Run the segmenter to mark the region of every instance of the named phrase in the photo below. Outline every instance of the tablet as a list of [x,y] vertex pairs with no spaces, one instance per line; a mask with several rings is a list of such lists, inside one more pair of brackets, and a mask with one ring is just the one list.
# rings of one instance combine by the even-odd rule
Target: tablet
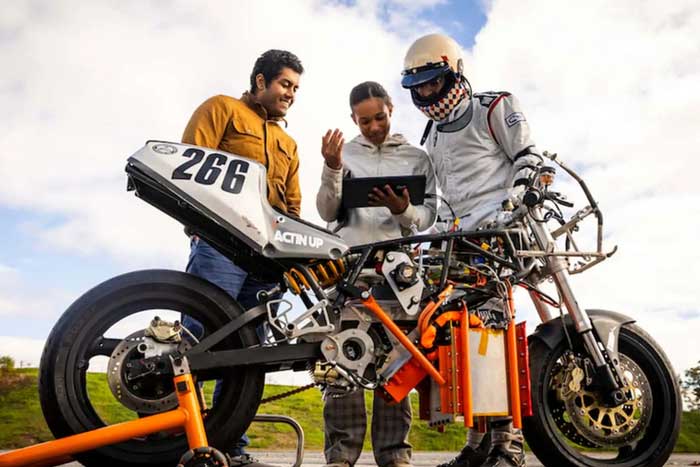
[[412,205],[418,205],[423,204],[425,196],[426,175],[411,175],[409,176],[370,177],[362,178],[347,178],[343,180],[342,195],[342,208],[349,208],[368,207],[368,196],[375,187],[382,189],[387,184],[392,187],[393,192],[399,194],[407,187]]

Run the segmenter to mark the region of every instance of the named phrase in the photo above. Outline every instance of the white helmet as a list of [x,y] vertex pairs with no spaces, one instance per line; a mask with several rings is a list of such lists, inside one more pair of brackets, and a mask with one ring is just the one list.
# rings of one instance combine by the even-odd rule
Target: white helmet
[[411,46],[405,56],[402,82],[401,83],[404,88],[410,89],[433,80],[441,76],[451,74],[460,82],[463,70],[463,55],[461,49],[455,40],[442,34],[430,34],[417,39]]

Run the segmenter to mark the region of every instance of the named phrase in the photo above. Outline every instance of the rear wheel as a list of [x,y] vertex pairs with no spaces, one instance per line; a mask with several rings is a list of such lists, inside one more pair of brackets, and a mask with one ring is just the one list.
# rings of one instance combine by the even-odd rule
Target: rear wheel
[[595,393],[586,390],[584,365],[576,364],[583,361],[583,353],[569,350],[566,339],[552,350],[538,339],[531,339],[529,343],[532,391],[533,416],[523,419],[525,439],[543,465],[552,466],[603,467],[608,466],[631,467],[654,467],[663,465],[671,454],[679,433],[682,407],[678,382],[665,354],[647,333],[633,323],[621,327],[619,338],[620,365],[633,399],[619,407],[609,408],[599,402]]
[[[137,418],[144,415],[173,408],[172,377],[147,377],[126,388],[114,380],[116,370],[137,358],[136,347],[144,341],[142,330],[155,316],[178,319],[182,312],[202,323],[206,333],[211,333],[242,313],[242,309],[227,293],[210,283],[192,275],[176,271],[153,270],[129,273],[106,281],[85,294],[69,307],[53,329],[48,339],[41,358],[39,387],[41,406],[49,428],[57,438],[100,428],[117,421]],[[255,415],[264,388],[264,370],[246,366],[227,370],[222,376],[222,389],[215,406],[206,414],[205,423],[209,444],[223,451],[230,447],[245,431]],[[189,448],[184,433],[157,433],[74,456],[86,466],[173,466]],[[259,343],[253,326],[248,325],[220,344],[215,349],[250,347]],[[166,354],[176,348],[167,346],[155,349]]]

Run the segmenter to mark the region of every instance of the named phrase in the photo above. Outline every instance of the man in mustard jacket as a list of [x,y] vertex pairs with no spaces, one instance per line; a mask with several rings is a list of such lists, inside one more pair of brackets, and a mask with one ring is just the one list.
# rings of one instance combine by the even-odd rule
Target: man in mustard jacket
[[300,214],[301,194],[298,179],[299,162],[296,143],[279,124],[286,123],[284,117],[294,101],[303,68],[297,57],[287,51],[271,50],[266,52],[257,60],[251,76],[251,88],[239,99],[222,95],[211,97],[196,109],[185,130],[181,142],[220,150],[248,158],[264,164],[267,170],[268,198],[271,205],[295,216]]
[[[250,89],[239,99],[222,95],[215,96],[207,100],[196,109],[186,128],[182,139],[183,143],[217,149],[248,158],[264,164],[267,170],[268,200],[272,206],[294,216],[300,216],[301,195],[298,178],[299,163],[296,143],[282,128],[281,123],[287,124],[284,118],[294,101],[303,68],[298,58],[290,52],[279,50],[268,50],[257,59],[250,77]],[[245,310],[258,305],[257,293],[262,290],[269,290],[276,285],[263,282],[250,275],[201,239],[192,236],[187,272],[197,275],[219,286],[236,299]],[[241,440],[227,450],[231,466],[264,467],[243,450],[249,443],[248,437],[244,434]],[[200,323],[184,315],[181,323],[196,336],[203,334],[203,329]],[[214,393],[214,407],[221,388],[218,380]],[[264,330],[259,328],[259,337],[264,340]]]

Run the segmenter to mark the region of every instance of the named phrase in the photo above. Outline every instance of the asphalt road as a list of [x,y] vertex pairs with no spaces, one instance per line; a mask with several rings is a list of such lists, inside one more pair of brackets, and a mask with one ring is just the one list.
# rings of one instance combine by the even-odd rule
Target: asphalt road
[[[450,460],[454,455],[454,453],[439,452],[415,452],[413,455],[413,467],[434,467],[440,463]],[[255,455],[259,460],[263,462],[281,466],[291,466],[294,459],[294,453],[290,452],[256,452]],[[700,454],[692,454],[690,455],[681,454],[672,456],[665,465],[685,466],[696,465],[700,465]],[[303,466],[324,466],[323,456],[321,452],[312,451],[305,454],[304,459]],[[356,467],[372,467],[376,466],[373,457],[371,453],[365,452],[361,457]],[[527,467],[542,467],[543,465],[531,454],[527,454]]]
[[[433,467],[452,458],[453,453],[437,452],[415,452],[413,456],[413,467]],[[282,451],[264,452],[254,451],[253,453],[261,462],[281,466],[291,466],[294,461],[294,457],[295,453],[291,451]],[[695,454],[674,454],[665,465],[670,466],[700,466],[700,453]],[[317,451],[310,451],[305,453],[303,466],[315,467],[324,465],[323,454]],[[356,467],[372,467],[376,466],[371,453],[363,453]],[[527,461],[527,467],[540,467],[544,466],[531,454],[528,454]],[[61,467],[82,467],[78,462],[73,462],[68,464],[65,464]]]

